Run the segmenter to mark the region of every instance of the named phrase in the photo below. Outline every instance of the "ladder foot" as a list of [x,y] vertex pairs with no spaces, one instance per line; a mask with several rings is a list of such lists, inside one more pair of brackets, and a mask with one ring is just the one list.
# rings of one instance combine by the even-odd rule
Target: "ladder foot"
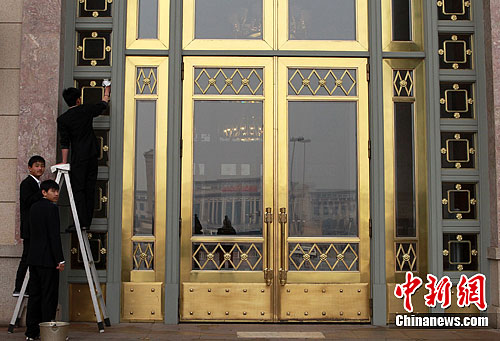
[[8,333],[13,333],[14,331],[15,326],[11,324],[9,324],[8,329]]
[[111,325],[110,319],[109,318],[105,318],[104,321],[106,327],[110,327]]
[[104,331],[104,327],[103,322],[99,322],[97,323],[100,334],[101,333],[105,332]]

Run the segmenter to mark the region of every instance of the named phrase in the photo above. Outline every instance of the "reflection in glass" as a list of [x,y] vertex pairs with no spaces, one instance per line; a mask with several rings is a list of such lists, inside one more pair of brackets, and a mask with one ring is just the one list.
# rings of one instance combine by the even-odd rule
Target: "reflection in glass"
[[262,39],[263,4],[263,0],[196,0],[195,7],[195,38],[200,39]]
[[392,40],[397,41],[412,41],[412,16],[411,12],[412,0],[392,0]]
[[357,133],[357,102],[289,102],[288,106],[289,138],[288,150],[289,156],[289,236],[358,236]]
[[394,144],[395,148],[395,177],[396,227],[396,237],[416,237],[415,199],[414,178],[414,167],[415,163],[414,154],[414,146],[413,103],[401,103],[394,103],[394,120],[395,140]]
[[138,100],[136,103],[136,134],[135,141],[136,145],[135,152],[135,187],[134,210],[134,235],[154,235],[154,229],[155,175],[155,139],[156,101],[150,100]]
[[262,235],[262,159],[263,139],[262,102],[252,101],[196,101],[194,114],[193,169],[193,234],[214,235]]
[[289,0],[289,40],[356,40],[356,0]]
[[158,23],[158,0],[140,0],[139,3],[138,34],[138,39],[157,39]]

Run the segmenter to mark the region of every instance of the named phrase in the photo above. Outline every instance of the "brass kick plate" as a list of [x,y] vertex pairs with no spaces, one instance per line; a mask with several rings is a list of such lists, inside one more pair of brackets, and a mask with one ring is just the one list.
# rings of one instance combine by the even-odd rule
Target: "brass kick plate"
[[124,282],[122,287],[123,291],[122,299],[123,298],[122,320],[131,321],[140,321],[163,320],[163,303],[162,294],[163,282],[146,282],[142,283],[132,282]]
[[263,321],[272,319],[271,308],[271,289],[265,283],[259,284],[219,283],[183,283],[182,289],[181,320],[214,320],[219,321],[230,320],[235,321],[242,320]]
[[288,284],[280,288],[281,307],[280,316],[280,320],[310,320],[344,322],[370,322],[370,307],[369,303],[370,293],[368,284],[360,283],[362,284]]

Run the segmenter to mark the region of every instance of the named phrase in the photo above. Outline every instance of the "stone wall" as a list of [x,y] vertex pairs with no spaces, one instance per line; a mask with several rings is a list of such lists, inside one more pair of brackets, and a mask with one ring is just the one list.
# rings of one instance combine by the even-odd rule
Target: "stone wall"
[[[61,0],[39,0],[35,1],[9,0],[0,0],[0,80],[0,163],[0,181],[5,187],[0,193],[0,267],[3,271],[0,282],[0,323],[6,323],[10,320],[16,300],[11,297],[14,286],[15,274],[22,250],[22,242],[19,237],[19,228],[18,185],[27,173],[27,162],[30,156],[36,154],[43,155],[47,162],[47,167],[55,163],[56,153],[56,119],[58,111],[61,58]],[[48,169],[44,178],[50,175]]]

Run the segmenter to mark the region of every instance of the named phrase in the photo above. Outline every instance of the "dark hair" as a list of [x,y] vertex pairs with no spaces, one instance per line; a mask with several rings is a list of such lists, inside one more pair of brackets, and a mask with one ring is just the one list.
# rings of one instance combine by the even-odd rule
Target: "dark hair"
[[41,190],[44,191],[48,192],[50,189],[59,190],[59,185],[53,180],[49,180],[51,179],[41,182],[40,187]]
[[28,162],[28,166],[31,168],[32,167],[34,163],[39,162],[45,164],[46,163],[44,158],[38,155],[35,155],[31,157]]
[[76,105],[76,101],[80,98],[81,94],[80,90],[76,88],[72,87],[64,89],[62,95],[67,105],[71,107],[72,106]]

